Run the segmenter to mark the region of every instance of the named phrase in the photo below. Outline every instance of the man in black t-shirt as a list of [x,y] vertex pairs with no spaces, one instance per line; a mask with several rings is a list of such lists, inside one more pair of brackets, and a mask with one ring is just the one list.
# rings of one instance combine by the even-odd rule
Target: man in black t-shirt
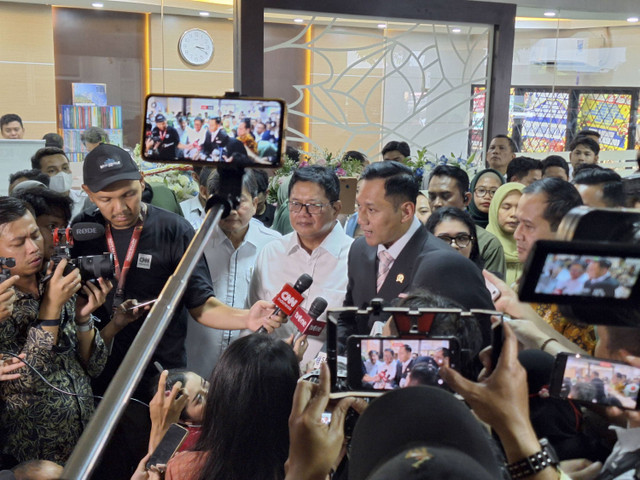
[[175,128],[168,126],[166,118],[163,114],[158,114],[155,118],[156,125],[152,130],[152,136],[146,140],[146,148],[152,157],[168,160],[176,158],[177,148],[180,144],[180,137],[178,132]]
[[[102,144],[86,156],[83,167],[84,181],[83,188],[98,208],[81,213],[72,222],[97,222],[105,225],[105,238],[75,243],[72,256],[100,254],[111,251],[117,259],[117,278],[114,284],[121,282],[120,273],[129,264],[130,268],[125,275],[123,293],[118,296],[116,287],[103,306],[95,314],[102,322],[101,335],[107,344],[112,343],[112,352],[106,367],[95,386],[96,395],[103,392],[122,361],[144,320],[132,315],[127,316],[127,325],[119,325],[110,320],[113,309],[134,304],[157,298],[169,277],[174,272],[194,234],[192,226],[183,218],[159,208],[142,203],[141,198],[144,182],[137,166],[126,151],[114,145]],[[136,392],[137,398],[149,399],[150,383],[155,374],[152,361],[156,360],[165,368],[186,367],[185,339],[188,313],[205,326],[230,330],[248,328],[255,331],[262,325],[270,331],[279,326],[280,320],[272,315],[273,305],[268,302],[256,302],[250,310],[239,310],[223,304],[215,298],[206,262],[202,258],[191,276],[176,313],[163,336]],[[133,245],[137,236],[137,246]]]

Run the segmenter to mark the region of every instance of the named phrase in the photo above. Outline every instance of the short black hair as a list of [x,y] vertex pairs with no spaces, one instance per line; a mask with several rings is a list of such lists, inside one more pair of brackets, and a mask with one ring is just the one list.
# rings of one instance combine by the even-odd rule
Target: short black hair
[[411,353],[412,351],[412,349],[410,345],[406,344],[402,345],[407,352]]
[[64,150],[56,147],[45,147],[36,151],[36,153],[32,156],[31,160],[32,168],[40,170],[41,168],[41,160],[43,157],[55,155],[62,155],[69,160]]
[[204,122],[204,121],[202,117],[198,116],[194,118],[193,121],[195,124],[195,121],[199,121],[202,125]]
[[55,133],[48,133],[43,136],[43,140],[45,140],[45,147],[53,147],[62,148],[64,147],[64,143],[63,139],[59,134]]
[[586,128],[579,131],[576,136],[596,136],[599,140],[601,136],[599,132]]
[[251,119],[248,117],[244,117],[246,118],[241,119],[239,123],[240,124],[244,124],[246,128],[250,129],[251,127]]
[[444,176],[454,178],[457,182],[458,187],[463,198],[465,194],[469,192],[469,186],[470,182],[469,177],[466,171],[459,167],[450,165],[437,165],[431,172],[429,176],[429,183],[433,177],[440,176]]
[[[461,360],[461,373],[467,378],[476,380],[477,376],[473,362],[482,347],[483,339],[479,324],[475,318],[451,313],[439,313],[435,315],[428,337],[451,336],[457,337],[460,349],[467,354],[465,358]],[[419,289],[411,291],[405,298],[393,300],[393,306],[413,309],[426,308],[454,308],[464,310],[459,304],[445,297],[434,294],[426,290]]]
[[508,181],[518,181],[525,177],[532,170],[542,170],[542,161],[528,157],[521,156],[513,159],[507,167],[506,177]]
[[0,118],[0,130],[6,125],[13,122],[19,122],[20,126],[24,128],[22,120],[20,116],[16,114],[13,114],[9,113],[11,114],[6,114],[1,117]]
[[34,187],[14,192],[11,196],[21,200],[27,203],[32,207],[34,215],[36,218],[42,215],[58,215],[61,213],[67,225],[71,219],[73,201],[67,196],[61,193],[45,188]]
[[350,150],[343,153],[342,160],[346,160],[351,159],[356,160],[363,164],[367,163],[368,161],[367,155],[359,151],[354,150]]
[[550,167],[559,167],[563,169],[566,173],[569,179],[569,167],[567,161],[562,157],[558,155],[551,155],[547,157],[542,161],[542,172],[544,177],[546,169]]
[[269,185],[269,177],[267,173],[264,169],[252,169],[257,183],[258,193],[266,193],[268,189]]
[[50,178],[48,175],[42,172],[38,169],[26,169],[14,173],[9,176],[9,185],[13,184],[16,180],[23,177],[29,180],[34,180],[38,181],[49,187]]
[[329,201],[334,202],[339,200],[340,190],[340,185],[339,180],[335,172],[330,168],[317,165],[313,165],[305,167],[298,168],[294,171],[289,183],[288,196],[290,196],[294,185],[298,182],[311,182],[320,185],[323,189]]
[[383,155],[391,151],[397,151],[401,153],[405,158],[409,157],[411,155],[411,151],[409,146],[407,142],[401,141],[389,141],[383,148],[381,153]]
[[621,207],[625,206],[625,197],[624,188],[621,176],[612,170],[604,168],[591,168],[587,169],[582,169],[574,176],[573,183],[583,185],[601,185],[603,194],[603,200],[608,207]]
[[202,167],[198,173],[199,185],[200,186],[207,186],[208,179],[210,176],[213,170],[211,167]]
[[367,166],[359,179],[365,180],[384,179],[385,197],[391,198],[397,209],[403,201],[409,201],[415,204],[417,196],[419,192],[419,183],[415,177],[411,169],[407,166],[395,161],[386,161],[382,162],[375,162]]
[[568,182],[558,178],[544,178],[525,187],[522,192],[524,194],[538,194],[543,193],[547,199],[547,204],[543,213],[543,218],[549,222],[551,231],[555,232],[564,216],[572,209],[583,204],[581,197],[575,186]]
[[425,227],[430,233],[434,233],[436,227],[444,220],[457,220],[463,223],[467,226],[472,237],[472,247],[469,259],[481,269],[484,268],[484,261],[481,256],[477,236],[477,229],[472,217],[466,210],[462,210],[454,207],[442,207],[434,211],[425,223]]
[[31,212],[33,214],[32,208],[24,201],[11,196],[0,196],[0,234],[3,227],[7,224],[15,221],[23,217],[27,212]]
[[286,147],[285,154],[286,156],[296,163],[299,163],[300,159],[300,151],[294,147],[289,145]]
[[518,152],[518,148],[515,142],[512,138],[505,134],[498,134],[493,137],[492,140],[498,138],[502,138],[507,139],[511,149],[512,153],[516,153]]
[[[251,196],[252,199],[256,197],[258,193],[257,184],[252,169],[246,169],[242,178],[242,188],[247,190]],[[220,175],[217,169],[209,175],[206,184],[209,195],[215,195],[220,193]],[[201,174],[206,170],[206,167]]]
[[85,143],[86,142],[93,143],[91,144],[109,143],[109,136],[107,132],[103,129],[99,127],[93,126],[89,127],[81,133],[81,142]]
[[569,146],[569,151],[573,151],[577,147],[581,145],[588,147],[589,149],[593,151],[595,155],[599,155],[600,148],[598,142],[586,136],[581,135],[573,139]]

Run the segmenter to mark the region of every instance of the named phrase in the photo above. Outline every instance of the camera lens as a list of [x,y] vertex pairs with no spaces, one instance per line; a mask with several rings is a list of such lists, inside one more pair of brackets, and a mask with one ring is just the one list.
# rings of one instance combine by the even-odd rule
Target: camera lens
[[112,254],[106,254],[102,255],[82,256],[74,260],[81,273],[82,282],[99,279],[101,277],[104,279],[112,279],[115,275],[115,266],[113,256]]

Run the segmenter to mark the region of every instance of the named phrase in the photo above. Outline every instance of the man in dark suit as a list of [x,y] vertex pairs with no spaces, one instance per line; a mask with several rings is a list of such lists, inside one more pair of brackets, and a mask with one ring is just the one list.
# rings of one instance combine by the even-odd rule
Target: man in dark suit
[[[362,182],[357,196],[358,210],[358,221],[364,235],[353,242],[349,253],[348,266],[348,285],[344,305],[361,307],[368,304],[373,298],[381,298],[388,304],[401,293],[407,293],[418,288],[423,288],[457,302],[466,309],[477,308],[490,309],[494,307],[480,271],[473,263],[427,231],[414,215],[419,186],[410,168],[398,162],[375,162],[366,168],[361,177]],[[340,345],[345,346],[348,335],[369,333],[371,326],[375,320],[387,320],[372,315],[367,318],[342,318],[338,323]]]
[[225,147],[229,137],[222,125],[220,117],[211,117],[209,120],[209,129],[206,135],[203,143],[201,152],[206,158],[211,157],[214,150],[219,150]]
[[400,387],[404,387],[406,383],[407,377],[410,371],[412,370],[415,363],[415,359],[413,359],[411,354],[412,350],[411,346],[405,344],[399,348],[398,354],[397,371],[396,369],[395,383]]
[[609,270],[612,264],[607,260],[603,259],[589,264],[587,268],[587,273],[589,278],[584,285],[584,294],[589,296],[613,298],[615,295],[615,290],[620,285],[618,281],[611,276]]

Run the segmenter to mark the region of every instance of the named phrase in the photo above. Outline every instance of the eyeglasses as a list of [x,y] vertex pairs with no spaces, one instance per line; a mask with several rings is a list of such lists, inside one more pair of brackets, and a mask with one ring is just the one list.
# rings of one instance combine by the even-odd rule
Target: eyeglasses
[[484,197],[488,194],[491,199],[495,194],[497,189],[491,190],[486,189],[481,187],[474,189],[474,193],[475,193],[480,197]]
[[325,204],[319,203],[320,204],[302,203],[294,201],[289,201],[289,210],[294,213],[300,213],[303,207],[304,207],[309,215],[319,214],[322,212],[323,208],[332,204],[334,202],[330,202]]
[[459,234],[454,237],[447,235],[444,234],[436,236],[453,247],[454,242],[459,248],[463,248],[467,247],[474,238],[470,235],[466,234]]

